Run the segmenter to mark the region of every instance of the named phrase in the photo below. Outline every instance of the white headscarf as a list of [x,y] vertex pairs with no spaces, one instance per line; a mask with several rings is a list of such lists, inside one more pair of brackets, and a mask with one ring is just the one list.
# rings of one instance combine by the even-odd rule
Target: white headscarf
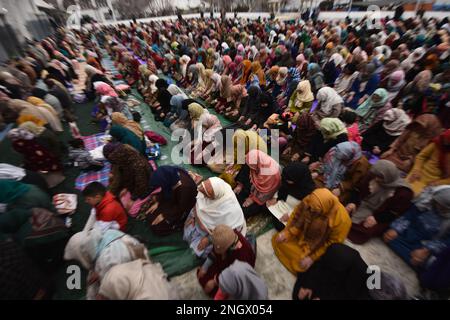
[[205,227],[212,232],[217,225],[223,224],[235,229],[239,229],[245,225],[245,218],[241,207],[230,185],[223,180],[217,177],[213,177],[208,179],[211,183],[214,194],[214,200],[207,197],[200,191],[197,196],[196,210],[197,216]]
[[336,67],[341,66],[341,65],[344,61],[344,59],[341,54],[337,53],[335,53],[330,57],[330,61],[333,61]]
[[318,91],[316,97],[319,103],[318,108],[325,114],[329,114],[332,109],[333,105],[340,104],[344,103],[342,98],[333,88],[329,87],[324,87],[319,90]]
[[167,280],[167,276],[159,263],[155,264],[147,260],[139,259],[134,261],[114,266],[107,272],[102,281],[99,290],[99,294],[111,300],[163,300],[176,299],[176,291]]
[[0,179],[6,179],[19,181],[24,178],[26,174],[25,169],[8,164],[4,163],[0,163]]
[[174,84],[170,84],[167,89],[169,93],[173,96],[178,95],[182,95],[184,100],[188,98],[186,94],[180,88]]
[[155,75],[153,74],[149,76],[150,88],[152,93],[155,93],[157,90],[157,88],[155,84],[158,79],[160,79]]

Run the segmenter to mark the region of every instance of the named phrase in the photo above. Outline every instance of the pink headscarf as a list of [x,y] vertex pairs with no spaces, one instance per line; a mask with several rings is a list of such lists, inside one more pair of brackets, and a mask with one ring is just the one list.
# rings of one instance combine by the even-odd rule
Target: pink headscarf
[[236,55],[234,61],[234,63],[237,65],[235,66],[239,66],[243,60],[243,57],[240,55]]
[[250,169],[250,176],[251,182],[258,192],[269,194],[270,193],[275,193],[279,186],[281,182],[281,177],[279,164],[275,160],[265,153],[259,150],[254,149],[249,152],[246,157],[246,162]]
[[223,61],[225,66],[228,66],[232,61],[231,57],[227,55],[223,56]]
[[119,97],[118,96],[118,95],[115,91],[111,86],[104,82],[100,82],[100,81],[94,83],[94,87],[97,93],[103,96]]

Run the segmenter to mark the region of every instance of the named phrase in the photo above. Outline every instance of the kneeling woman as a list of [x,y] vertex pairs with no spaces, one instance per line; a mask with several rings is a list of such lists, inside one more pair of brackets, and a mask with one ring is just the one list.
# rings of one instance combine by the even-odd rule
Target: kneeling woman
[[190,243],[191,247],[198,257],[206,258],[213,248],[209,238],[210,235],[217,225],[224,224],[239,232],[245,236],[246,232],[246,224],[243,212],[235,195],[230,185],[220,178],[213,177],[202,182],[198,189],[197,201],[186,222],[184,229],[184,240]]
[[161,166],[153,173],[150,182],[150,190],[153,190],[152,194],[153,198],[151,202],[143,206],[142,210],[146,212],[148,222],[152,231],[158,235],[166,235],[183,228],[184,223],[189,213],[196,203],[197,187],[194,181],[184,169],[173,166]]
[[259,150],[251,150],[246,156],[246,165],[243,166],[236,178],[237,185],[234,189],[234,191],[237,195],[238,199],[241,204],[246,218],[256,214],[265,210],[265,205],[267,201],[272,199],[275,193],[278,189],[281,183],[281,174],[279,164],[273,159],[270,156]]
[[345,208],[333,194],[327,189],[321,188],[314,191],[302,200],[301,204],[295,209],[290,218],[285,229],[279,233],[275,234],[272,239],[272,243],[275,253],[282,263],[291,273],[295,274],[308,270],[314,262],[320,258],[326,251],[329,246],[334,243],[343,243],[346,238],[351,226],[351,220]]
[[282,178],[281,187],[275,195],[273,199],[269,200],[266,204],[269,210],[274,216],[273,221],[277,230],[279,231],[283,230],[289,218],[289,215],[293,212],[295,208],[301,201],[304,198],[313,192],[316,188],[315,184],[311,176],[311,173],[307,165],[300,162],[296,162],[287,165],[282,172]]
[[217,281],[220,274],[237,260],[248,263],[251,267],[255,266],[256,255],[251,245],[242,234],[225,225],[218,225],[213,231],[211,236],[213,245],[213,251],[203,265],[198,269],[197,274],[198,279],[203,289],[210,297],[214,297],[219,288]]
[[417,270],[422,271],[426,270],[435,259],[432,257],[438,255],[446,248],[450,246],[450,186],[446,185],[427,189],[414,201],[415,205],[411,206],[403,216],[392,223],[389,230],[384,235],[384,239],[393,250],[407,263]]
[[366,242],[372,237],[380,236],[388,227],[391,222],[405,212],[410,206],[414,194],[410,186],[405,180],[400,177],[400,170],[391,162],[387,160],[380,160],[373,165],[368,174],[361,182],[359,188],[359,205],[352,203],[347,204],[347,209],[352,216],[353,225],[348,237],[353,243],[361,244]]

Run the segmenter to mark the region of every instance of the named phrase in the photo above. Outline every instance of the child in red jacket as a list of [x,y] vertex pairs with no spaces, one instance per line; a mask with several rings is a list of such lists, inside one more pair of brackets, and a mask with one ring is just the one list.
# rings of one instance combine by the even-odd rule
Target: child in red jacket
[[104,221],[108,222],[113,221],[117,222],[119,226],[121,231],[125,231],[126,226],[127,222],[127,214],[125,210],[121,204],[116,198],[113,194],[106,190],[105,186],[98,182],[92,182],[84,189],[82,193],[85,198],[85,202],[95,208],[96,212],[96,217],[97,221]]

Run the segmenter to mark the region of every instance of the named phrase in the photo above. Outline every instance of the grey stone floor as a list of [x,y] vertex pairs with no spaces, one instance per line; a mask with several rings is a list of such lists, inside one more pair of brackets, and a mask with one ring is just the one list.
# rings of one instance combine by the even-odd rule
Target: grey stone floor
[[[293,286],[295,282],[295,277],[282,265],[274,254],[271,242],[271,238],[276,231],[272,229],[256,239],[258,251],[256,263],[256,270],[267,283],[269,291],[269,298],[272,300],[290,300]],[[358,250],[365,262],[369,265],[376,265],[380,267],[381,271],[387,272],[400,278],[403,280],[410,296],[417,294],[420,289],[415,272],[394,253],[379,239],[374,239],[363,245],[355,245],[348,241],[345,243]],[[178,288],[178,292],[181,299],[209,299],[203,292],[196,278],[196,269],[192,271],[174,278],[172,282]]]

